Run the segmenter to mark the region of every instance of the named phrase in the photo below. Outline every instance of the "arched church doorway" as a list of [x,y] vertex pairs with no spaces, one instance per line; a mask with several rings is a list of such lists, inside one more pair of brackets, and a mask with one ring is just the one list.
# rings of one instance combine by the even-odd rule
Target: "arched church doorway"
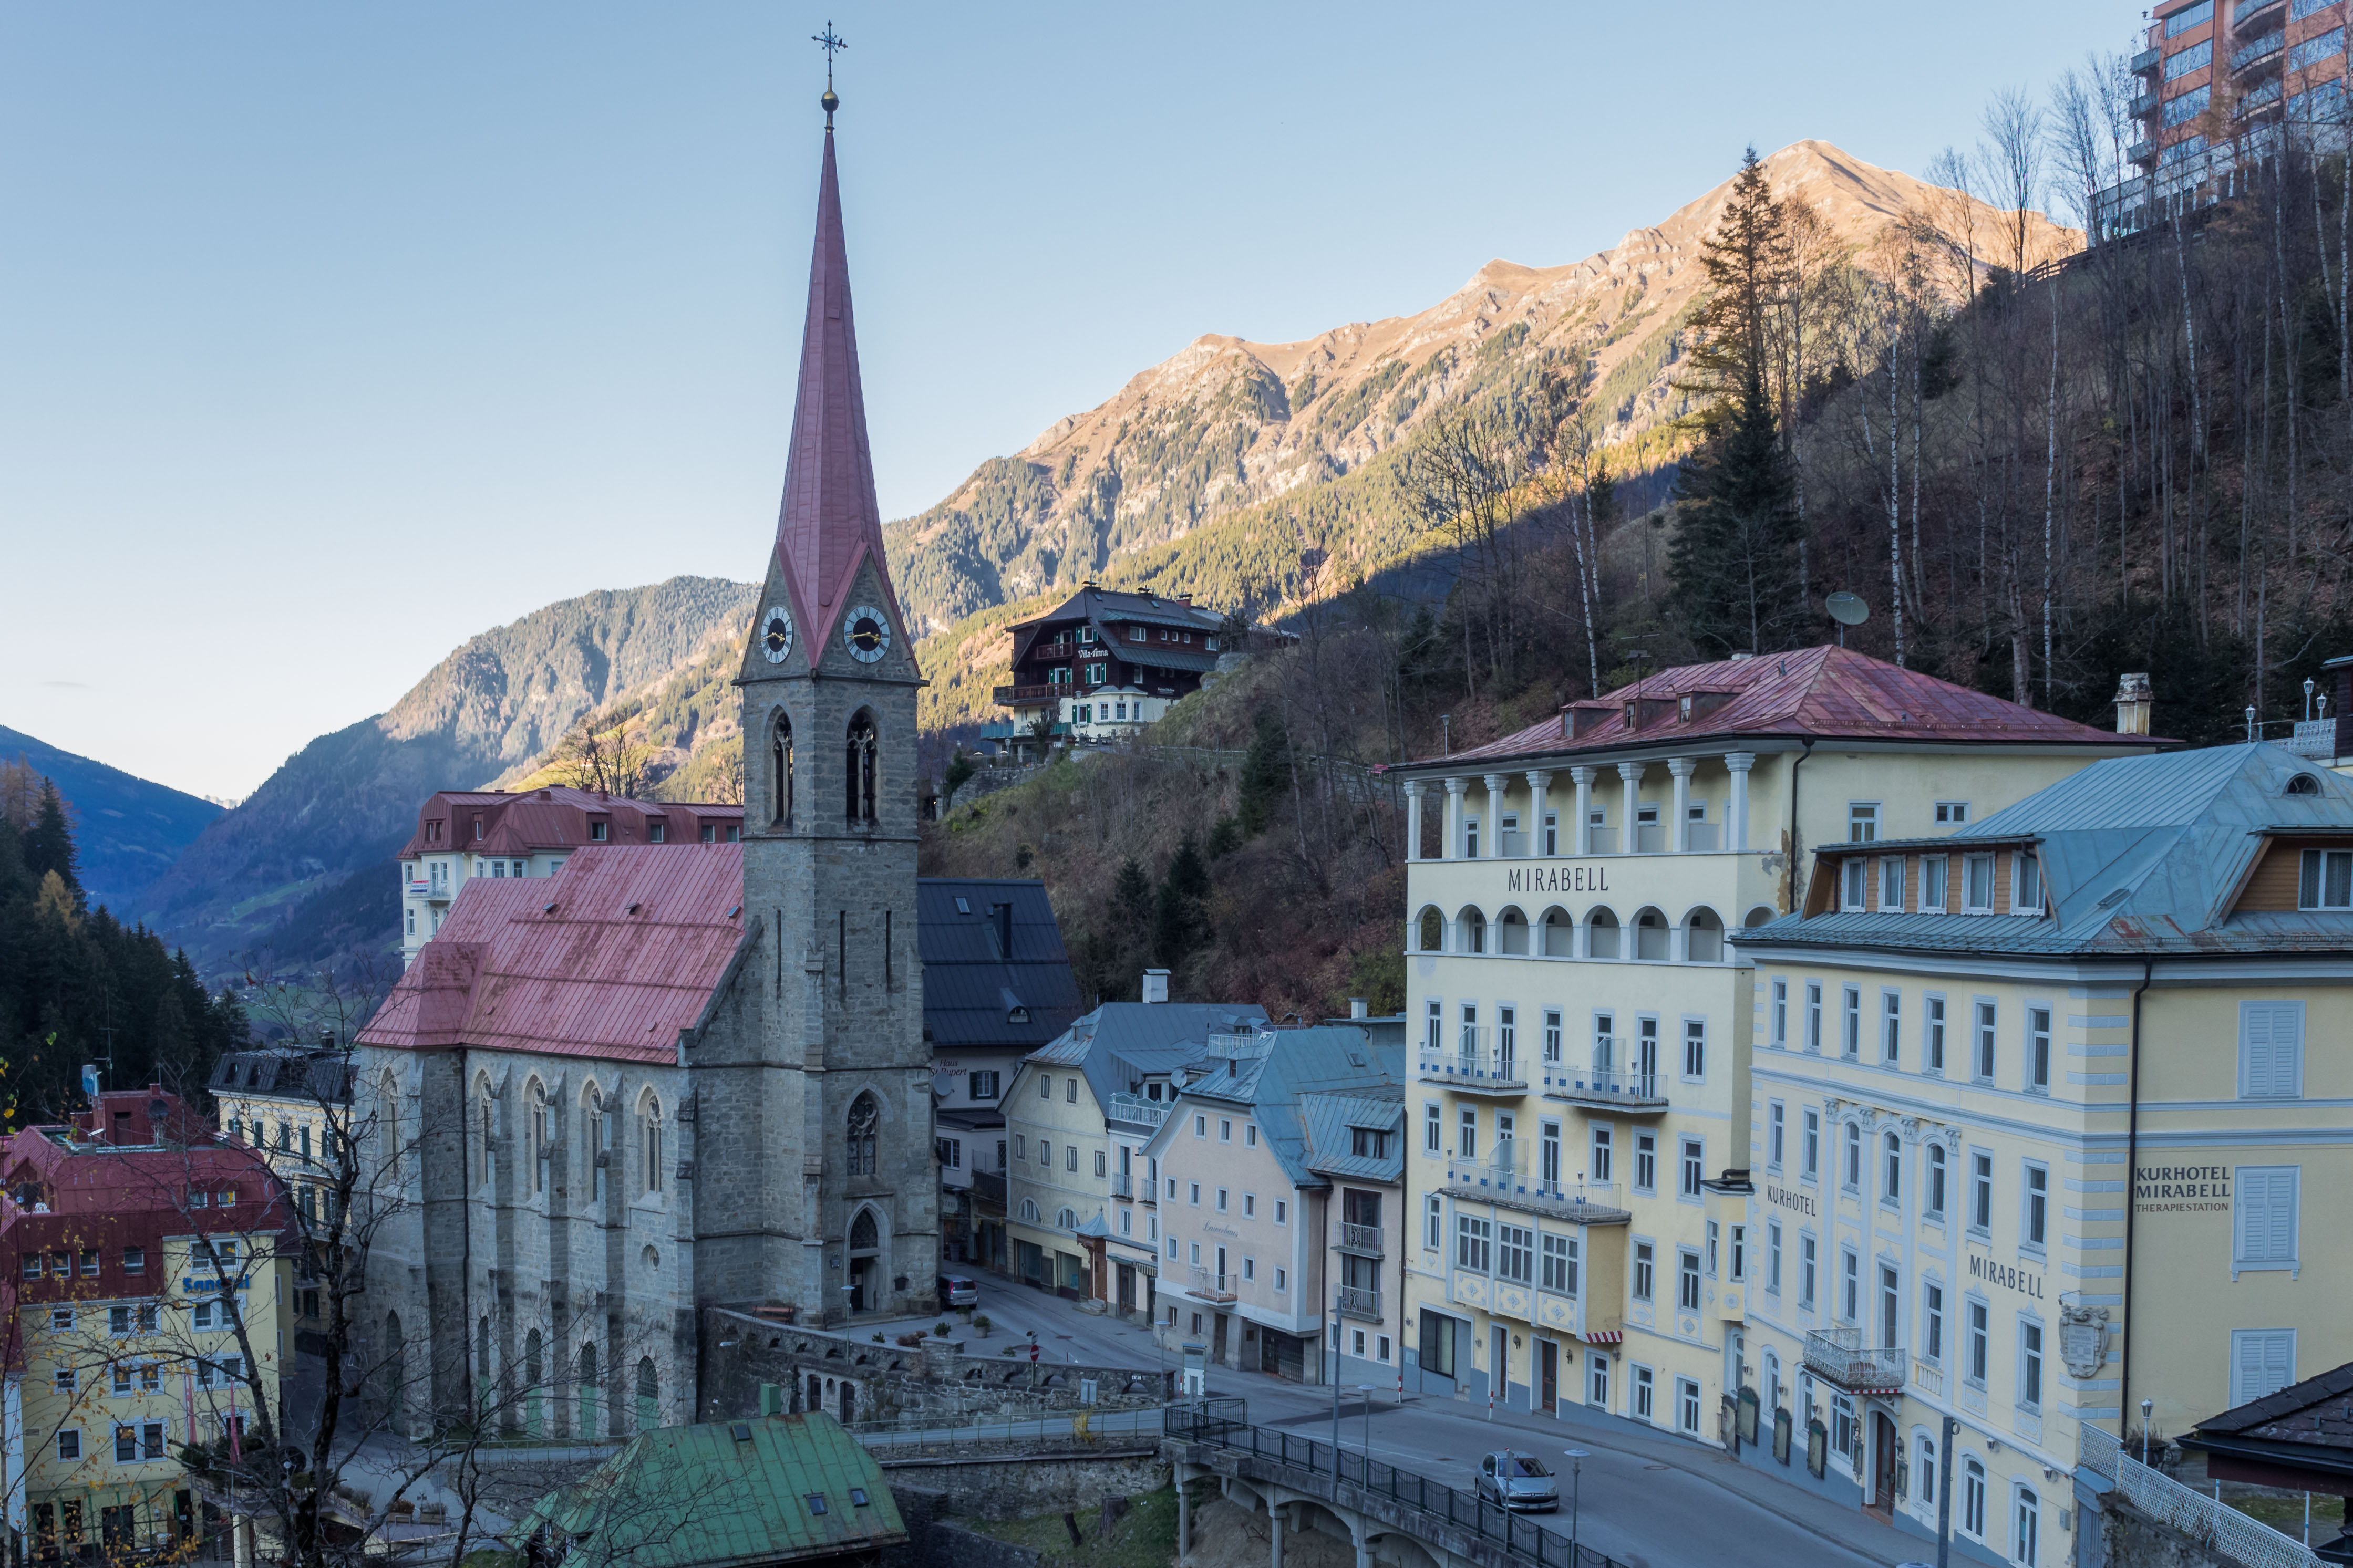
[[852,1222],[848,1245],[851,1312],[873,1311],[881,1268],[879,1230],[872,1210],[863,1208]]

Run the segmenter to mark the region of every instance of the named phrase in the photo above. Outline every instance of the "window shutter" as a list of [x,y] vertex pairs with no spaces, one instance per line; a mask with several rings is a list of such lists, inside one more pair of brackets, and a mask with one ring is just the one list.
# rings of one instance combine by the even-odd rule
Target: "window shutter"
[[2238,1167],[2237,1254],[2242,1267],[2295,1263],[2296,1252],[2299,1167]]
[[2237,1405],[2265,1398],[2289,1385],[2294,1380],[2295,1331],[2291,1330],[2240,1331],[2233,1334],[2232,1403]]
[[2300,1094],[2304,1011],[2302,1001],[2258,1001],[2241,1004],[2242,1050],[2240,1094],[2242,1098],[2295,1098]]

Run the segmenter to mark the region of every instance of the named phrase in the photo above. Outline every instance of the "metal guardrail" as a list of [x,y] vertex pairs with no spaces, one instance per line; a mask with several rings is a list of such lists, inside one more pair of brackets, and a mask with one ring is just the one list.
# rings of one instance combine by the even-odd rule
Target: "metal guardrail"
[[1573,1547],[1567,1536],[1469,1493],[1305,1436],[1249,1426],[1245,1413],[1224,1408],[1229,1401],[1208,1400],[1173,1404],[1164,1413],[1168,1437],[1226,1447],[1304,1472],[1310,1480],[1300,1490],[1329,1492],[1344,1503],[1339,1489],[1353,1486],[1360,1494],[1383,1498],[1421,1515],[1432,1527],[1442,1526],[1495,1542],[1513,1557],[1539,1568],[1624,1568],[1616,1560],[1580,1545]]
[[2324,1568],[2320,1559],[2305,1546],[2248,1515],[2147,1468],[2125,1452],[2116,1437],[2086,1423],[2079,1428],[2079,1465],[2113,1483],[2125,1499],[2152,1520],[2250,1568]]
[[1151,1100],[1142,1096],[1121,1092],[1111,1095],[1107,1114],[1109,1120],[1155,1127],[1164,1123],[1173,1108],[1173,1101]]
[[856,1424],[849,1430],[860,1444],[882,1458],[913,1458],[938,1454],[1001,1451],[1029,1451],[1050,1447],[1085,1447],[1157,1445],[1164,1434],[1161,1408],[1125,1411],[1079,1411],[989,1420],[958,1417],[944,1419],[914,1417]]
[[1335,1244],[1339,1249],[1377,1257],[1383,1256],[1383,1237],[1381,1226],[1344,1222],[1339,1226]]

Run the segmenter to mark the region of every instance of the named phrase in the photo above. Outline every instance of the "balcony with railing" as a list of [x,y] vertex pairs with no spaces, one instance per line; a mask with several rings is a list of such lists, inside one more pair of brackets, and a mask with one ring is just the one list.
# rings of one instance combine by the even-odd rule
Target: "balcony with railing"
[[1134,1183],[1131,1173],[1124,1172],[1113,1173],[1110,1179],[1112,1195],[1116,1198],[1130,1199],[1134,1197]]
[[2333,759],[2337,752],[2337,718],[2296,721],[2292,735],[2283,742],[2290,750],[2303,756],[2316,759]]
[[2275,31],[2243,45],[2232,52],[2230,70],[2234,76],[2258,67],[2275,62],[2284,49],[2284,31]]
[[1616,1184],[1606,1182],[1566,1183],[1522,1173],[1515,1169],[1517,1159],[1506,1145],[1507,1152],[1490,1160],[1451,1158],[1448,1163],[1449,1188],[1459,1200],[1482,1202],[1581,1225],[1610,1225],[1630,1223],[1630,1212],[1612,1205]]
[[1915,1359],[1913,1363],[1913,1383],[1929,1397],[1942,1399],[1945,1387],[1945,1375],[1941,1367]]
[[1381,1321],[1380,1290],[1376,1287],[1360,1287],[1342,1286],[1337,1289],[1337,1310],[1340,1316],[1377,1322]]
[[2129,103],[2127,111],[2130,116],[2137,119],[2153,113],[2158,106],[2159,97],[2155,91],[2141,93]]
[[1229,1302],[1236,1300],[1237,1275],[1222,1272],[1195,1265],[1189,1269],[1188,1294],[1199,1299],[1218,1302]]
[[1491,1048],[1483,1026],[1464,1026],[1451,1049],[1431,1050],[1426,1041],[1419,1060],[1419,1077],[1423,1080],[1470,1092],[1515,1096],[1526,1093],[1527,1080],[1516,1052]]
[[1377,1225],[1365,1225],[1343,1222],[1337,1228],[1335,1245],[1340,1251],[1377,1258],[1383,1256],[1383,1241],[1382,1227]]
[[1543,1093],[1547,1097],[1588,1107],[1630,1114],[1662,1112],[1668,1106],[1663,1079],[1654,1067],[1647,1069],[1624,1069],[1612,1066],[1617,1051],[1627,1043],[1604,1036],[1595,1040],[1594,1065],[1588,1068],[1557,1064],[1547,1064],[1543,1076]]
[[2131,58],[2127,68],[2130,73],[2137,75],[2158,70],[2161,63],[2161,50],[2153,47],[2142,51]]
[[1808,1370],[1850,1393],[1890,1394],[1902,1391],[1908,1364],[1903,1349],[1894,1346],[1868,1348],[1861,1343],[1861,1329],[1852,1326],[1810,1331],[1802,1356]]
[[1173,1101],[1149,1099],[1131,1093],[1120,1092],[1110,1096],[1106,1112],[1107,1120],[1155,1129],[1165,1122],[1172,1109]]
[[1057,699],[1062,689],[1051,683],[1038,683],[1001,686],[993,689],[993,700],[997,705],[1005,706],[1047,702]]

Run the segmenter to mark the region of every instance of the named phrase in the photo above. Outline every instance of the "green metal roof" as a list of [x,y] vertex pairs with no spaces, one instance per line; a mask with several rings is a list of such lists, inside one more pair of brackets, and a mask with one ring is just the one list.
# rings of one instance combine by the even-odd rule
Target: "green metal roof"
[[[711,1568],[781,1563],[904,1542],[907,1533],[876,1461],[837,1421],[819,1412],[667,1427],[640,1434],[577,1485],[544,1498],[520,1524],[513,1539],[518,1545],[544,1527],[554,1560],[606,1563],[626,1562],[633,1568]],[[812,1497],[823,1498],[824,1512],[813,1511]]]

